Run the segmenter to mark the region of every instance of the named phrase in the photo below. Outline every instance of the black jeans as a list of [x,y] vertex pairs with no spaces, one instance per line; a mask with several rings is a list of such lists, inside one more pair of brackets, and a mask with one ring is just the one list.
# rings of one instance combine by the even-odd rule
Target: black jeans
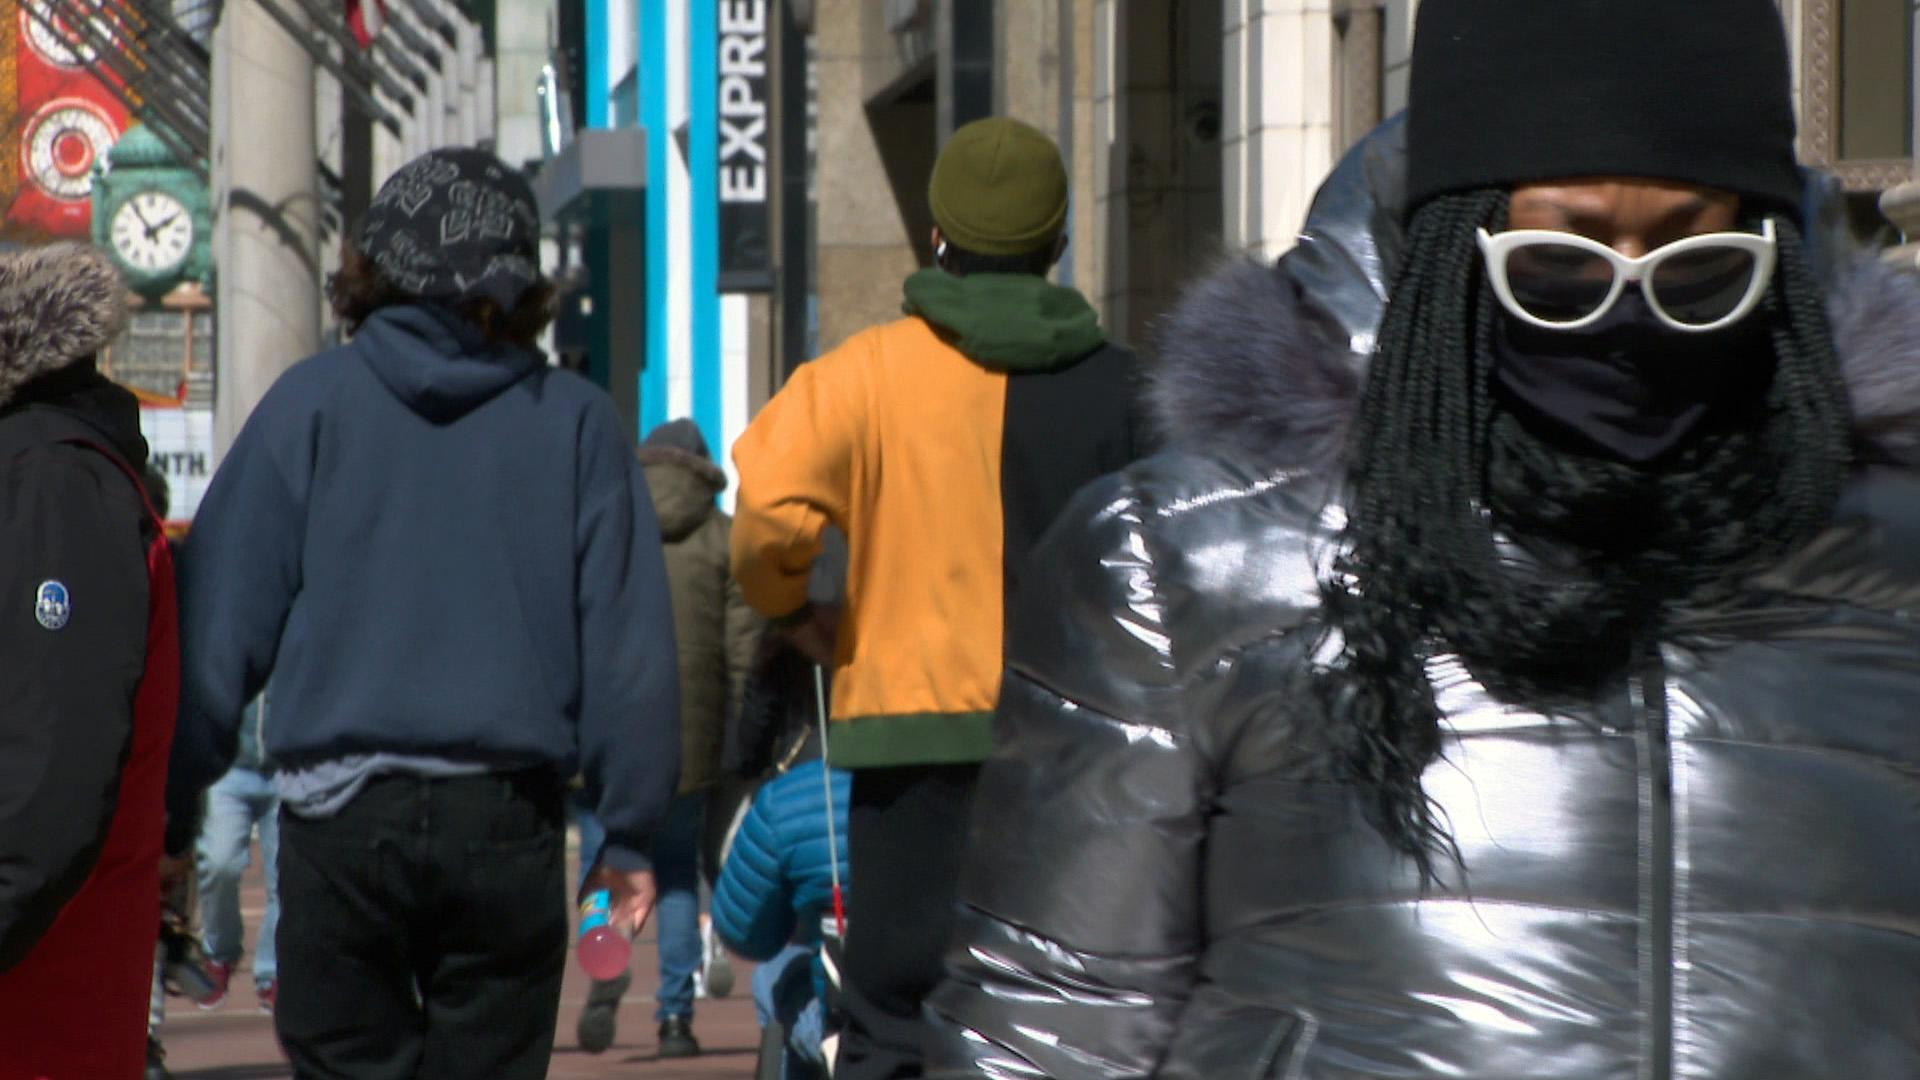
[[461,778],[375,777],[335,818],[307,819],[282,811],[276,1030],[298,1077],[363,1080],[445,1080],[540,1078],[548,1073],[568,941],[562,782],[550,772],[537,770]]
[[942,959],[953,930],[959,877],[965,852],[971,801],[980,766],[968,764],[854,770],[849,813],[848,921],[844,1003],[847,1019],[835,1071],[836,1080],[888,1080],[922,1076],[925,1032],[920,1005],[943,977]]

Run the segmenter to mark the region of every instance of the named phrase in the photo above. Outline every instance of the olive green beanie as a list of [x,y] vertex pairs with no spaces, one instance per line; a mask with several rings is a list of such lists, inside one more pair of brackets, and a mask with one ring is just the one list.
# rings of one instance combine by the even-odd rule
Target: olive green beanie
[[935,162],[928,194],[932,216],[946,238],[957,247],[980,255],[999,256],[1023,255],[1048,248],[1064,230],[1068,204],[1067,177],[1058,149],[1044,134],[1029,125],[1007,118],[987,118],[970,123],[955,131]]

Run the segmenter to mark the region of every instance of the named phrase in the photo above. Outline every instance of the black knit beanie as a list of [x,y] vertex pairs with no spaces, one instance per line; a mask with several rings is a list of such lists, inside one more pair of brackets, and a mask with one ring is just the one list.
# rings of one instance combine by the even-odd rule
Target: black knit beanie
[[1437,194],[1587,176],[1632,176],[1685,182],[1734,192],[1788,210],[1797,205],[1801,186],[1796,164],[1787,43],[1775,0],[1425,0],[1419,9],[1413,54],[1409,110],[1409,212]]

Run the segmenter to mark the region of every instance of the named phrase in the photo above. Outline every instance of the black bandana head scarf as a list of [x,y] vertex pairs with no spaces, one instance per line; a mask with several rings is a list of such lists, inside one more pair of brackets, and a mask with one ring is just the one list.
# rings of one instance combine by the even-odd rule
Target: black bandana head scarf
[[358,249],[393,286],[419,299],[451,304],[486,299],[509,311],[541,281],[538,245],[541,225],[534,195],[524,179],[489,152],[467,148],[434,149],[398,170],[380,189],[359,229]]

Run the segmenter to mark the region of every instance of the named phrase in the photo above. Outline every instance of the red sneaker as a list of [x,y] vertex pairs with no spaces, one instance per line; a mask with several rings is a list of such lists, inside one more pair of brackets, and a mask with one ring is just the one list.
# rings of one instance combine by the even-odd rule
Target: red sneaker
[[258,1008],[261,1013],[271,1015],[274,1011],[277,998],[277,981],[256,982],[256,995],[258,1003]]
[[212,985],[214,992],[204,1000],[197,1002],[198,1007],[203,1010],[210,1010],[220,1007],[226,999],[233,970],[232,965],[223,962],[210,960],[204,964],[203,969]]

